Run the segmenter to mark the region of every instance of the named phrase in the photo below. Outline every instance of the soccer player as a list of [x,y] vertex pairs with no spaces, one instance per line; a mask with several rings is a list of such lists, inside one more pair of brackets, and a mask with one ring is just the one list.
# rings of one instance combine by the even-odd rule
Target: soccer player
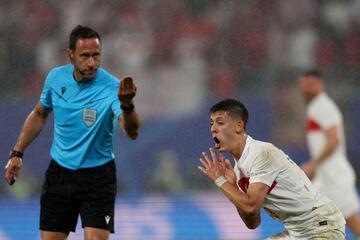
[[283,222],[286,230],[267,239],[314,239],[318,237],[324,239],[345,239],[345,221],[340,211],[330,199],[318,193],[303,171],[282,151],[270,143],[259,141],[254,139],[245,132],[248,119],[248,111],[242,103],[233,99],[226,99],[215,104],[210,110],[210,122],[212,136],[215,142],[215,147],[218,151],[233,154],[235,165],[233,169],[230,161],[221,154],[217,155],[214,149],[210,147],[210,157],[206,152],[202,153],[200,170],[221,189],[223,193],[235,206],[239,215],[249,229],[256,229],[261,221],[260,210],[261,206],[274,218]]
[[68,56],[71,63],[63,66],[53,68],[47,76],[39,101],[25,121],[15,145],[11,151],[5,170],[5,179],[9,184],[13,184],[19,174],[22,164],[23,152],[42,130],[50,112],[54,112],[54,137],[50,155],[52,159],[47,170],[41,194],[41,203],[40,220],[41,240],[55,240],[66,239],[70,231],[75,231],[78,215],[80,214],[84,231],[84,239],[109,239],[109,235],[114,232],[114,208],[116,193],[116,170],[113,149],[113,138],[114,126],[117,121],[129,138],[136,139],[139,133],[140,125],[140,120],[134,106],[133,99],[136,94],[136,86],[131,77],[125,77],[120,81],[101,67],[100,63],[102,46],[99,34],[91,28],[79,25],[72,30],[69,40]]
[[343,214],[350,230],[360,239],[360,228],[359,201],[356,189],[356,177],[353,169],[346,156],[346,148],[343,118],[340,110],[334,101],[326,94],[321,72],[317,70],[309,70],[301,75],[298,80],[299,89],[307,105],[306,118],[306,136],[311,159],[301,166],[310,179],[312,179],[314,185],[319,191],[333,200],[339,208]]

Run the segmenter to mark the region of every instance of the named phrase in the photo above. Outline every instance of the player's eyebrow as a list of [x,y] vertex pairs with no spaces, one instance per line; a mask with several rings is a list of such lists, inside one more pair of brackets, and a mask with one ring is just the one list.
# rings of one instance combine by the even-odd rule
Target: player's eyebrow
[[222,121],[226,118],[223,116],[218,116],[214,118],[213,121]]

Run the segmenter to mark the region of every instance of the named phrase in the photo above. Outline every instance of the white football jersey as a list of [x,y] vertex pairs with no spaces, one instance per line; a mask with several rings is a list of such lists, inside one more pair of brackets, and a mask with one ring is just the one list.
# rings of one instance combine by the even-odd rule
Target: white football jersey
[[[346,218],[358,212],[360,208],[356,188],[356,179],[354,170],[347,158],[346,153],[346,147],[343,120],[342,115],[338,107],[334,102],[327,94],[321,93],[312,100],[307,106],[306,123],[306,132],[308,147],[310,151],[310,154],[313,159],[317,157],[325,146],[327,140],[325,130],[328,128],[336,125],[338,127],[339,143],[337,146],[327,159],[321,163],[316,172],[313,182],[314,186],[323,194],[327,196],[335,202],[343,214]],[[348,196],[345,198],[342,196]]]
[[[258,182],[265,184],[270,187],[262,207],[274,218],[281,220],[284,224],[287,230],[291,231],[293,236],[302,236],[314,226],[318,226],[318,222],[320,218],[313,217],[314,214],[320,214],[322,213],[312,211],[320,206],[324,206],[329,204],[333,204],[331,200],[317,192],[312,184],[303,171],[282,151],[270,143],[255,140],[247,135],[246,143],[242,155],[239,160],[235,161],[234,169],[237,177],[237,182],[238,186],[242,191],[246,192],[249,185],[253,183]],[[344,219],[335,206],[335,213],[330,216],[323,216],[327,221],[328,226],[332,226],[339,227],[345,224]]]
[[332,181],[337,180],[339,176],[352,179],[355,178],[354,172],[346,156],[346,148],[344,130],[342,115],[338,107],[334,102],[326,93],[321,93],[312,100],[307,106],[306,119],[306,130],[307,142],[311,157],[311,158],[315,158],[320,154],[326,143],[326,136],[324,130],[332,126],[338,126],[339,139],[339,143],[336,148],[326,160],[319,167],[316,173],[316,177],[319,180],[331,183]]

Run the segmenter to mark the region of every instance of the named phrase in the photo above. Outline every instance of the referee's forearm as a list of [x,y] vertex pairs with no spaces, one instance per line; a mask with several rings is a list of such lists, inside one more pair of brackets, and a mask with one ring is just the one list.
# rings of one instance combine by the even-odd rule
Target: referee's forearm
[[25,121],[21,130],[18,138],[14,147],[15,150],[23,152],[39,134],[42,130],[46,122],[46,118],[44,118],[40,115],[35,110],[30,113]]
[[123,113],[124,123],[124,129],[129,138],[133,139],[134,141],[138,136],[140,131],[141,123],[140,119],[136,111],[135,110],[129,113]]

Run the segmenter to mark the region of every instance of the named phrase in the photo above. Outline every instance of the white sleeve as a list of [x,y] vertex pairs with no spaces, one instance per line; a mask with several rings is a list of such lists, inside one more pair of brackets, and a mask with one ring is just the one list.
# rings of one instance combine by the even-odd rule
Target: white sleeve
[[341,119],[341,115],[340,111],[336,105],[332,102],[322,102],[322,104],[321,104],[317,107],[315,117],[318,122],[323,129],[326,129],[332,126],[340,124],[342,120]]
[[250,170],[250,178],[249,183],[252,184],[250,183],[260,182],[265,184],[270,187],[271,187],[274,181],[277,177],[281,169],[281,166],[279,166],[279,161],[275,161],[274,157],[274,153],[277,149],[271,147],[267,147],[262,150],[257,156],[254,160],[253,164]]

